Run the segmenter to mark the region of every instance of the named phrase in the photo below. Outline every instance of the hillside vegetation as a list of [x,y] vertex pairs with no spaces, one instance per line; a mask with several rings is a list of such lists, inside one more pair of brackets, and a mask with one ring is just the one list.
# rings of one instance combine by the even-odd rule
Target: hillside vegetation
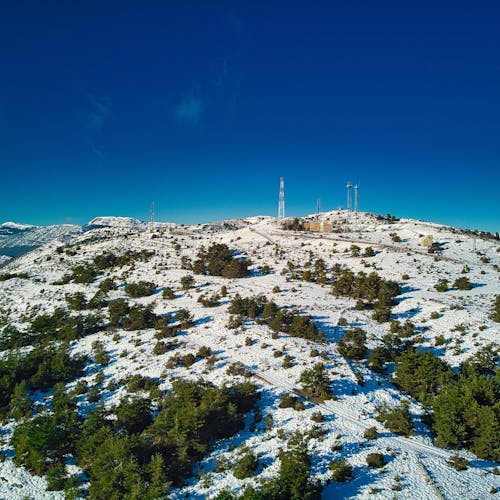
[[364,497],[375,493],[384,498],[493,498],[500,485],[500,452],[499,285],[500,244],[495,237],[417,221],[361,214],[355,222],[340,211],[320,214],[319,219],[332,224],[333,233],[304,232],[302,221],[288,221],[283,228],[267,216],[196,226],[159,225],[151,232],[140,226],[97,227],[64,243],[54,241],[11,262],[2,269],[0,284],[0,411],[3,439],[0,450],[1,498],[203,498],[284,499]]

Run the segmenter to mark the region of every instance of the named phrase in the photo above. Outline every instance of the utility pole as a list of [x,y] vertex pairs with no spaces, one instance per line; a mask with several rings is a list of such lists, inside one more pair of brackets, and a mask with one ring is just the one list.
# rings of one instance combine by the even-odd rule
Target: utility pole
[[359,196],[358,189],[359,191],[359,186],[360,185],[356,184],[354,186],[354,205],[355,217],[357,221],[357,217],[359,208]]

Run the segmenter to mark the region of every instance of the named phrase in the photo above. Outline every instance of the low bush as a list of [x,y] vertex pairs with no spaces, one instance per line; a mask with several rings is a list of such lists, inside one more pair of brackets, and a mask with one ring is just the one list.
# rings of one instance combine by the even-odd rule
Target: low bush
[[372,440],[373,440],[377,439],[378,435],[378,433],[376,427],[373,426],[365,430],[363,435],[365,439]]
[[384,466],[386,464],[385,459],[383,454],[379,453],[369,453],[366,458],[366,462],[369,467],[376,468],[380,468]]
[[468,460],[464,458],[457,455],[453,455],[449,457],[448,462],[455,470],[459,471],[466,470],[468,467]]
[[169,350],[167,345],[166,343],[162,341],[158,341],[155,345],[153,349],[153,354],[157,355],[161,355],[166,353]]
[[258,468],[259,463],[257,457],[253,451],[244,446],[240,451],[240,456],[235,465],[232,472],[234,476],[238,479],[242,479],[253,476]]
[[459,277],[454,281],[453,286],[459,290],[471,290],[473,287],[468,278],[466,277]]
[[322,400],[331,398],[332,394],[331,387],[331,380],[326,370],[325,366],[321,363],[316,363],[313,368],[303,371],[300,376],[299,381],[302,385],[306,393],[312,397],[322,399]]
[[376,418],[378,421],[383,422],[386,427],[393,432],[403,435],[408,436],[413,432],[413,423],[409,411],[409,404],[405,402],[399,406],[389,410],[385,405],[378,409],[378,414]]
[[156,286],[154,283],[146,281],[138,281],[140,282],[128,284],[125,288],[125,292],[127,296],[134,298],[142,297],[152,295],[156,288]]
[[114,290],[118,287],[113,279],[108,277],[103,280],[99,285],[99,290],[103,292],[107,292],[113,290]]
[[446,279],[440,279],[436,285],[434,285],[434,288],[439,292],[445,292],[449,290],[449,281]]
[[343,356],[353,359],[362,359],[366,357],[367,349],[365,342],[366,342],[366,334],[363,329],[358,327],[348,330],[338,342],[337,345],[338,352]]
[[164,299],[171,300],[175,299],[175,293],[173,289],[169,287],[165,287],[162,292],[162,296]]
[[332,460],[328,466],[332,474],[332,480],[339,482],[347,482],[353,480],[353,469],[351,465],[344,459],[340,459],[338,460]]

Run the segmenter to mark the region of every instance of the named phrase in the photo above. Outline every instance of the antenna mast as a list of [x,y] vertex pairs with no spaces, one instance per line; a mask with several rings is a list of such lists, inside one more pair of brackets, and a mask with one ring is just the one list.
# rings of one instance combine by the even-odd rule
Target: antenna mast
[[351,182],[347,182],[346,186],[347,190],[347,211],[350,211],[351,209],[351,194],[352,184]]
[[321,198],[317,198],[317,206],[316,211],[318,215],[321,211]]
[[347,190],[347,205],[346,210],[347,208],[347,213],[349,216],[349,212],[351,209],[351,194],[352,184],[351,182],[347,182],[346,186]]
[[152,201],[150,207],[150,212],[149,231],[152,232],[153,232],[154,228],[154,201]]
[[284,187],[284,177],[280,177],[280,187],[279,198],[278,217],[278,221],[282,221],[285,217],[285,208]]

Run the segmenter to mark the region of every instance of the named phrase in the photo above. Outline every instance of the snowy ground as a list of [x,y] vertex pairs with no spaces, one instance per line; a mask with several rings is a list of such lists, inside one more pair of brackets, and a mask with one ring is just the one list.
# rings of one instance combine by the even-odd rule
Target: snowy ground
[[[416,434],[407,440],[388,431],[373,418],[379,404],[397,405],[406,396],[363,364],[348,363],[336,350],[336,341],[344,331],[337,323],[340,317],[367,331],[369,348],[377,346],[390,326],[372,322],[369,311],[355,311],[353,300],[331,296],[330,287],[288,279],[281,272],[289,260],[299,267],[321,256],[329,266],[339,262],[355,271],[376,272],[385,278],[397,280],[405,286],[400,302],[392,311],[398,319],[410,319],[419,327],[426,327],[421,345],[432,349],[454,367],[488,343],[498,343],[498,326],[489,319],[492,300],[500,291],[498,279],[499,241],[476,238],[441,225],[405,220],[389,224],[370,214],[359,214],[357,220],[340,211],[321,214],[320,219],[333,222],[340,232],[321,234],[280,230],[273,218],[261,217],[203,226],[163,226],[153,234],[131,227],[97,229],[71,240],[76,256],[55,251],[62,244],[55,241],[7,264],[1,272],[28,273],[30,279],[12,279],[0,283],[0,310],[5,310],[10,322],[22,328],[23,318],[65,305],[65,293],[84,292],[89,299],[105,275],[92,285],[51,285],[71,268],[106,250],[121,254],[127,249],[156,251],[151,261],[113,271],[112,275],[120,285],[141,280],[153,281],[159,286],[155,295],[129,301],[153,305],[157,314],[172,313],[184,307],[192,311],[197,323],[177,338],[183,345],[175,352],[195,354],[201,345],[209,346],[218,356],[214,369],[208,369],[204,359],[187,368],[165,369],[165,362],[173,353],[156,356],[151,352],[155,344],[154,330],[100,332],[72,344],[74,352],[90,353],[93,341],[101,339],[112,360],[103,370],[107,380],[118,380],[136,372],[160,379],[160,389],[169,389],[171,377],[203,378],[219,384],[228,378],[227,365],[239,360],[254,373],[262,394],[260,405],[263,416],[272,413],[275,428],[267,433],[261,421],[251,433],[248,427],[233,438],[219,443],[211,454],[198,466],[198,472],[184,488],[174,491],[171,498],[204,498],[213,496],[224,487],[240,493],[246,484],[257,484],[256,478],[237,480],[230,471],[215,472],[215,463],[223,457],[234,462],[237,446],[244,442],[257,453],[262,465],[257,478],[271,476],[278,470],[277,449],[285,444],[277,432],[306,431],[315,425],[310,416],[319,409],[325,416],[323,439],[311,439],[309,450],[313,457],[313,474],[326,483],[329,476],[327,465],[334,458],[346,457],[355,469],[352,483],[331,483],[324,488],[324,498],[494,498],[492,487],[500,488],[500,477],[491,473],[496,464],[479,460],[465,450],[458,453],[470,460],[469,470],[457,472],[445,462],[452,452],[433,447],[429,429],[419,421],[423,409],[413,400],[410,409],[416,421]],[[227,328],[229,300],[237,293],[247,296],[263,293],[281,306],[292,306],[312,315],[330,342],[324,346],[282,334],[273,340],[268,327],[249,322],[236,332]],[[216,277],[195,275],[196,288],[183,293],[178,282],[188,271],[180,269],[182,255],[194,258],[199,247],[214,242],[223,242],[247,255],[254,262],[252,277],[230,280]],[[295,389],[301,372],[320,359],[309,354],[314,347],[328,355],[326,363],[334,379],[333,390],[338,399],[317,405],[308,402],[304,411],[277,408],[280,393]],[[44,481],[14,466],[10,458],[13,452],[4,439],[7,458],[0,466],[0,498],[61,498],[57,493],[44,492]],[[434,286],[440,278],[454,279],[466,275],[475,287],[469,291],[436,292]],[[206,308],[196,301],[201,292],[208,295],[218,291],[226,284],[229,294],[218,307]],[[365,466],[367,453],[382,452],[389,463],[382,471]],[[439,258],[426,252],[420,241],[429,234],[443,246]],[[363,249],[371,245],[377,254],[372,258],[352,257],[349,249],[353,243]],[[103,389],[102,397],[107,406],[116,403],[126,390],[123,386],[112,392]],[[272,354],[279,349],[292,356],[294,367],[283,369],[283,359]],[[374,426],[379,430],[379,439],[370,442],[363,438],[364,429]],[[162,299],[161,290],[168,285],[177,291],[173,301]],[[363,388],[357,385],[354,370],[359,369],[367,382]],[[273,274],[260,275],[256,268],[269,264]],[[85,377],[91,385],[97,368],[93,364]],[[109,295],[113,298],[124,297],[123,286]],[[435,337],[443,335],[446,344],[435,348]],[[87,403],[82,398],[81,409],[84,413]],[[343,450],[332,451],[340,442]],[[395,232],[402,242],[393,242]],[[246,346],[247,336],[254,341]],[[436,311],[440,317],[430,319]]]

